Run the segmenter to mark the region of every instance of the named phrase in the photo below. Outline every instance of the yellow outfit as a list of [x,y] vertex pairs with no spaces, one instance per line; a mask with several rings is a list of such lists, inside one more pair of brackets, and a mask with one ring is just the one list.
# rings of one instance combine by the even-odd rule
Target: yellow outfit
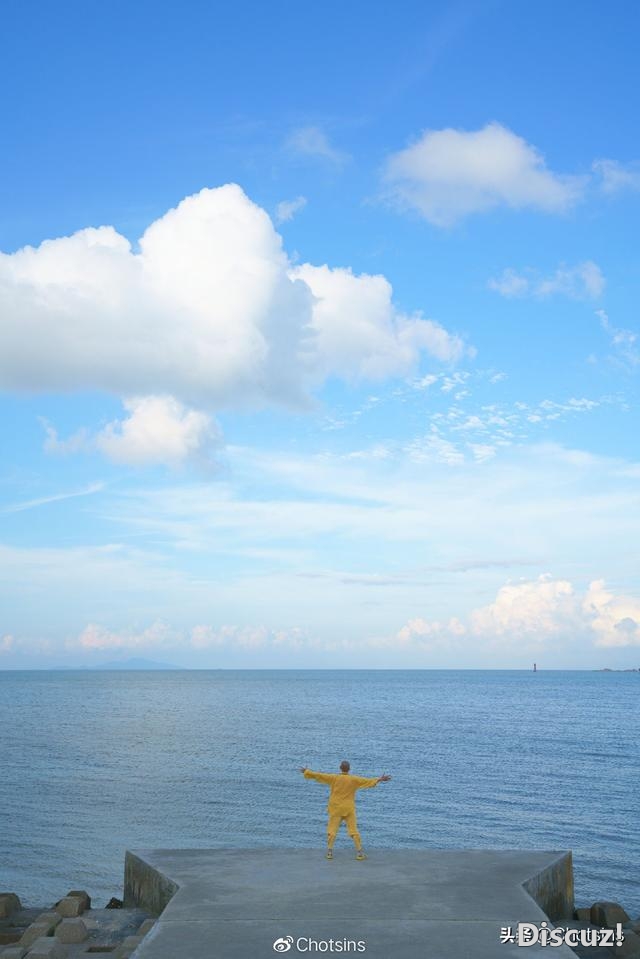
[[361,838],[357,828],[355,805],[355,794],[358,789],[375,787],[378,782],[377,778],[360,777],[345,773],[331,774],[321,773],[305,770],[304,777],[330,786],[330,792],[327,810],[329,815],[327,828],[328,848],[332,848],[342,821],[344,820],[349,834],[353,840],[357,850],[361,850]]

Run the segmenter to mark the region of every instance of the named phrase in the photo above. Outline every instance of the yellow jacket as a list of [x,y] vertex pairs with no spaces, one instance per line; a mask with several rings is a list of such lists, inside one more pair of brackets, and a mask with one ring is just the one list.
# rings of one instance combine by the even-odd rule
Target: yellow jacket
[[304,777],[330,786],[330,792],[327,810],[330,814],[345,816],[355,811],[355,794],[358,789],[371,788],[377,785],[378,781],[377,777],[371,778],[360,777],[345,773],[329,774],[311,771],[307,769],[304,773]]

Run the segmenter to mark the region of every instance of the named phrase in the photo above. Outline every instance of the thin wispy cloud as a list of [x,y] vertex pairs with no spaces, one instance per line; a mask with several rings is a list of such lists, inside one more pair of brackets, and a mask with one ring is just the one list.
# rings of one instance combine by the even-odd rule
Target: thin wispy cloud
[[615,194],[627,191],[640,191],[640,162],[624,164],[612,159],[603,159],[594,162],[592,168],[594,172],[600,179],[601,188],[605,194]]
[[90,496],[105,489],[106,484],[102,482],[96,482],[88,485],[84,488],[67,492],[54,494],[9,505],[1,509],[0,512],[9,513],[16,513],[36,508],[60,501],[81,497]]
[[608,314],[603,310],[597,310],[596,314],[600,320],[601,326],[607,335],[613,351],[613,358],[624,364],[630,369],[634,369],[640,365],[640,332],[614,325],[609,318]]
[[488,288],[507,298],[516,298],[533,297],[541,299],[559,295],[575,299],[599,299],[604,292],[606,281],[601,269],[595,262],[588,260],[571,267],[564,264],[560,265],[552,274],[545,275],[532,268],[528,268],[518,271],[512,268],[506,268],[501,275],[488,281]]
[[289,222],[307,205],[307,199],[303,196],[299,196],[294,199],[282,201],[277,204],[275,218],[277,224]]
[[328,163],[337,167],[344,165],[350,158],[348,153],[337,148],[331,143],[327,134],[320,126],[309,125],[298,128],[291,132],[285,143],[286,149],[293,154],[303,157],[320,160]]

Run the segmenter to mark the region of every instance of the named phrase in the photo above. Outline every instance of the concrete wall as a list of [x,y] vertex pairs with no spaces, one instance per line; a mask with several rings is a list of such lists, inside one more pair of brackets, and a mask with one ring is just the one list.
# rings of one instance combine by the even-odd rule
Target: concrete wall
[[130,851],[126,851],[125,858],[124,891],[124,907],[132,907],[137,906],[157,916],[163,911],[180,886],[176,883]]
[[551,920],[568,919],[573,918],[574,912],[574,885],[573,876],[572,853],[568,851],[560,856],[556,861],[530,879],[523,883],[524,888]]

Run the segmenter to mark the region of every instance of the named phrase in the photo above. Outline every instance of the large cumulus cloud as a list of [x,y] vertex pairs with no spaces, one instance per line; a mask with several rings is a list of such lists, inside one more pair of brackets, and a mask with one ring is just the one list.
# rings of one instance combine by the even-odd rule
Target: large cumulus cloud
[[309,265],[293,268],[267,213],[251,201],[238,185],[228,185],[188,197],[148,227],[136,248],[111,226],[91,228],[9,254],[0,254],[0,387],[7,389],[56,391],[99,389],[124,397],[165,396],[210,410],[231,406],[257,406],[269,403],[303,406],[311,390],[329,375],[372,379],[410,371],[424,350],[440,359],[455,360],[464,349],[461,340],[430,320],[400,316],[393,306],[390,286],[386,279]]

